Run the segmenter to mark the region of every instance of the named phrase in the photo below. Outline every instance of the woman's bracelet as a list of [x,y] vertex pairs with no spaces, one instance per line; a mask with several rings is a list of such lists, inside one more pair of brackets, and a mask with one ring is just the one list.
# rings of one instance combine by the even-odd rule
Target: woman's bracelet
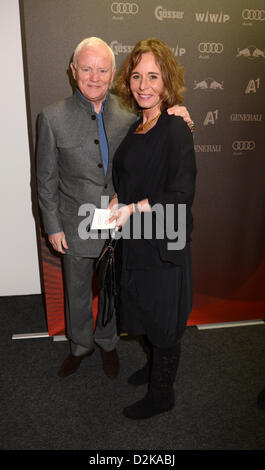
[[194,121],[191,120],[188,122],[187,123],[189,127],[191,132],[194,133],[195,131],[195,125]]
[[137,202],[135,203],[134,204],[134,210],[135,208],[134,212],[139,214],[140,212],[138,204],[138,202]]

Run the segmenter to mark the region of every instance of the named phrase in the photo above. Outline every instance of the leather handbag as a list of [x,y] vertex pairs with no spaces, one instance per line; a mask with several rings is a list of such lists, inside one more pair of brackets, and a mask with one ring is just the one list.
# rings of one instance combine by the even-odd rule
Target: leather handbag
[[102,326],[106,326],[111,320],[116,310],[117,298],[117,291],[115,269],[115,248],[118,240],[115,237],[115,232],[112,232],[110,239],[106,240],[105,244],[99,257],[96,262],[95,267],[95,277],[99,291],[101,291],[101,296],[100,296],[102,304],[100,309],[101,311],[101,320]]

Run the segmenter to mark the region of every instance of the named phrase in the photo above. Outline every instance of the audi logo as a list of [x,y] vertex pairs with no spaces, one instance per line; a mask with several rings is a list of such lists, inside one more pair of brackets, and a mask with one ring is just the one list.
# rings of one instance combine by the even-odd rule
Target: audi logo
[[219,54],[223,52],[224,48],[223,44],[221,43],[200,43],[198,47],[199,52],[202,53],[213,53],[213,54],[217,53]]
[[233,150],[238,151],[248,150],[252,150],[255,149],[255,142],[253,141],[234,141],[232,145]]
[[253,21],[254,20],[258,20],[262,21],[265,20],[265,10],[264,10],[245,9],[242,12],[242,18],[245,20]]
[[127,2],[128,3],[122,3],[115,2],[111,4],[111,9],[112,13],[117,14],[133,14],[133,15],[137,14],[139,10],[139,6],[135,3],[131,3]]

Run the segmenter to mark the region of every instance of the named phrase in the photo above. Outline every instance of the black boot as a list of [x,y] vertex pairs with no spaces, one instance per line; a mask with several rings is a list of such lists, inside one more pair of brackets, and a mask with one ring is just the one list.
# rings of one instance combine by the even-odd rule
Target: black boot
[[146,384],[150,382],[151,369],[152,353],[152,346],[146,337],[142,338],[143,345],[142,345],[144,350],[145,350],[147,357],[147,362],[143,367],[132,374],[128,379],[128,383],[136,386]]
[[150,379],[151,365],[149,360],[143,367],[132,374],[128,379],[128,383],[136,386],[145,384],[149,382]]
[[146,419],[158,414],[171,410],[174,406],[175,402],[175,396],[173,387],[177,371],[180,355],[180,343],[172,348],[167,349],[154,347],[151,376],[151,380],[148,392],[143,399],[124,409],[122,414],[131,419]]

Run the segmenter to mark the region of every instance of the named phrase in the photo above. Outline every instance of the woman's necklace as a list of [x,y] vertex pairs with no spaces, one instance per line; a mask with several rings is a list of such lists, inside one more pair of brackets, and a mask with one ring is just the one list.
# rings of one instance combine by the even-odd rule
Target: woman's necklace
[[135,133],[138,133],[143,131],[149,127],[150,127],[150,126],[154,121],[158,119],[161,114],[161,112],[152,119],[151,120],[146,122],[145,124],[141,123],[138,126],[135,131]]

